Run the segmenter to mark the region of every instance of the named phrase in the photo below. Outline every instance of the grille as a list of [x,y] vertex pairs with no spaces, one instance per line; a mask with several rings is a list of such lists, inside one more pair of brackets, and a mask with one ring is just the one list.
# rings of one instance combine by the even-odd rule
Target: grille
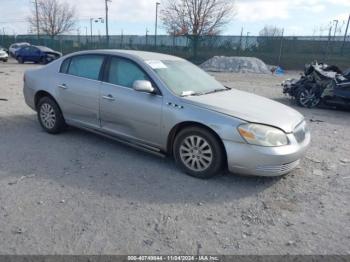
[[291,163],[281,165],[273,166],[258,166],[256,169],[257,171],[266,173],[279,174],[287,173],[292,170],[299,165],[300,161],[301,160],[298,160]]

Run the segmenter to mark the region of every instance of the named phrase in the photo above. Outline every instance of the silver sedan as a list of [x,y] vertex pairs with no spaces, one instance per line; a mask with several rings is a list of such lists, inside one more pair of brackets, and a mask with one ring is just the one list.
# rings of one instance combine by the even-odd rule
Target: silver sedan
[[225,168],[234,173],[267,176],[275,176],[285,174],[296,168],[310,142],[310,134],[302,115],[293,109],[274,101],[252,94],[225,87],[199,68],[185,60],[177,57],[156,53],[120,50],[100,50],[73,53],[39,69],[25,71],[24,79],[24,95],[26,103],[37,112],[39,121],[44,130],[53,134],[61,132],[68,125],[85,129],[160,155],[172,155],[180,168],[189,175],[201,178],[210,178]]

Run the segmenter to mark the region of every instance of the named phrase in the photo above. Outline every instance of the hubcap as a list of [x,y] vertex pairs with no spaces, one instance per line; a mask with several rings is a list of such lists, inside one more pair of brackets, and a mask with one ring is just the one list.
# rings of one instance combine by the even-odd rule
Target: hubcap
[[45,103],[41,105],[40,112],[40,118],[43,124],[47,129],[51,129],[54,127],[56,120],[56,116],[53,107],[49,104]]
[[319,99],[313,91],[309,90],[305,90],[301,93],[300,98],[300,103],[305,107],[312,107],[316,106],[319,102]]
[[182,142],[180,146],[180,155],[181,159],[185,166],[192,170],[197,172],[202,171],[208,168],[211,164],[213,160],[213,152],[211,147],[207,141],[203,137],[197,136],[190,136],[185,138]]

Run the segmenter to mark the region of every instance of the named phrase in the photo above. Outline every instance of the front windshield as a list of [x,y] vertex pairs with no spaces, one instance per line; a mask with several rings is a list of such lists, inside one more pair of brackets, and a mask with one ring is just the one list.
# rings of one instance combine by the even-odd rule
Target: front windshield
[[180,96],[193,95],[198,95],[207,93],[212,92],[216,90],[222,90],[226,88],[222,85],[211,76],[196,66],[189,62],[182,60],[178,60],[174,61],[170,60],[164,60],[162,61],[146,61],[153,69],[168,87],[176,94]]

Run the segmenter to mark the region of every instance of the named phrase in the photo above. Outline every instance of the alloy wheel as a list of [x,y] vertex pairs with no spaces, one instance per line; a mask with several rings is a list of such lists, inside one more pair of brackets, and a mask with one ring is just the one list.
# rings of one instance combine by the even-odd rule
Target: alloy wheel
[[180,156],[183,163],[186,167],[196,172],[199,172],[205,170],[212,164],[213,158],[213,151],[210,145],[203,137],[196,135],[192,135],[184,138],[181,144],[179,149]]
[[55,126],[56,120],[56,115],[54,109],[50,104],[46,103],[45,103],[41,105],[40,112],[40,118],[42,123],[47,129],[51,129]]
[[313,90],[309,90],[305,89],[300,94],[300,96],[299,100],[300,104],[305,107],[314,107],[320,102],[320,98],[316,96],[316,94]]

